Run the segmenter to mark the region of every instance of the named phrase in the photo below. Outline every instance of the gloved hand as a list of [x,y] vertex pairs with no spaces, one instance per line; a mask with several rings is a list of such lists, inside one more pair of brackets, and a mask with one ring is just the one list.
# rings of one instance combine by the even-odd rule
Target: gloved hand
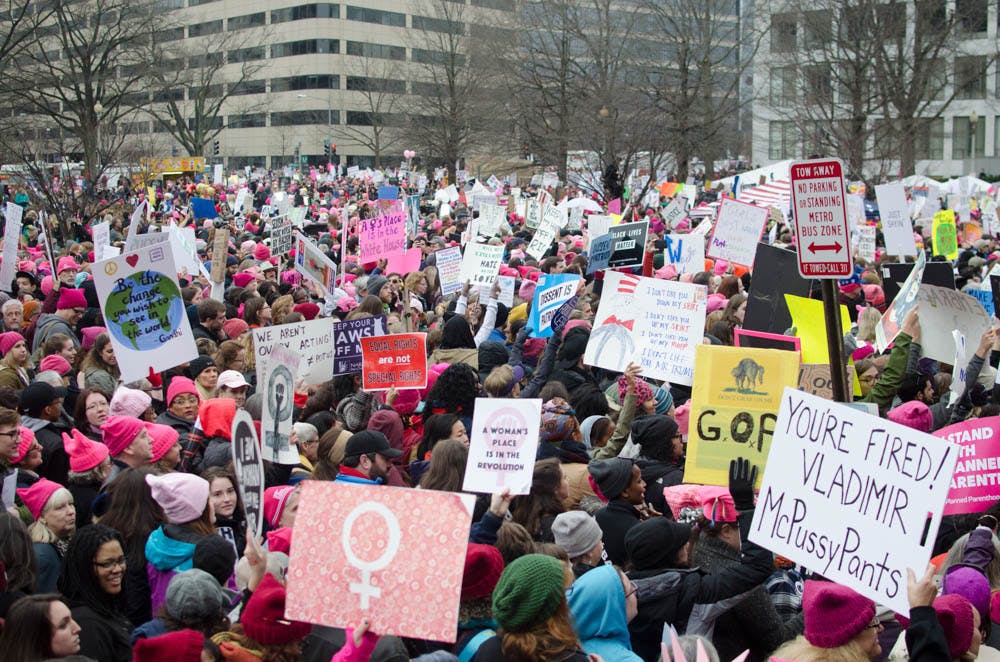
[[738,511],[750,510],[754,509],[754,487],[758,473],[757,466],[751,465],[748,459],[739,457],[730,462],[729,477],[729,490]]

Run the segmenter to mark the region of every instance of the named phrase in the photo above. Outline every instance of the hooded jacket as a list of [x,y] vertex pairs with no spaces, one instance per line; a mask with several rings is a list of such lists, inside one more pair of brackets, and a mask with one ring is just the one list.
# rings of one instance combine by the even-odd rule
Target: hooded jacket
[[199,411],[199,419],[200,429],[193,429],[186,440],[182,440],[181,466],[183,471],[198,474],[210,467],[227,465],[231,459],[231,429],[236,410],[235,400],[224,398],[217,398],[204,402]]
[[587,572],[575,581],[568,593],[568,601],[576,631],[586,653],[599,655],[602,659],[626,662],[638,662],[642,659],[632,651],[626,616],[626,599],[623,585],[617,570],[613,566],[603,565]]
[[664,459],[672,455],[672,439],[678,430],[678,425],[672,417],[660,415],[638,417],[632,425],[632,442],[641,447],[641,454],[635,463],[640,467],[642,478],[647,484],[645,499],[653,508],[669,517],[671,512],[666,503],[663,492],[664,488],[683,483],[684,463],[683,457],[669,460]]
[[152,612],[156,614],[161,606],[165,604],[167,588],[171,579],[176,573],[191,569],[193,565],[193,559],[196,543],[206,536],[195,533],[184,527],[170,524],[165,524],[152,532],[147,540],[145,551],[147,562],[147,575],[149,582]]

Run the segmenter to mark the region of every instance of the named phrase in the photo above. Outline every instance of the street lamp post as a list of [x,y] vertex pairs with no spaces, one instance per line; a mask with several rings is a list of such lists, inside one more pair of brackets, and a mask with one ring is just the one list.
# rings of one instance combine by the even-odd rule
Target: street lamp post
[[[327,122],[327,144],[332,144],[332,100],[329,94],[326,100],[328,109]],[[301,93],[296,95],[297,98],[306,98],[323,101],[321,98]]]
[[101,167],[101,116],[104,112],[104,108],[101,102],[98,101],[93,108],[95,114],[96,126],[96,136],[97,140],[96,151],[96,158],[97,162],[96,165],[99,173]]

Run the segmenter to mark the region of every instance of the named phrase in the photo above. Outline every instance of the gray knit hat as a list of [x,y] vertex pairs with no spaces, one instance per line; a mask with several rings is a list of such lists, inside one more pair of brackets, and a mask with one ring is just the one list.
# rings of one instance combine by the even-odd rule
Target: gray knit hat
[[186,625],[191,625],[214,618],[230,610],[237,594],[221,587],[214,577],[205,571],[197,569],[190,569],[177,574],[171,579],[166,592],[165,610],[176,620]]
[[569,557],[573,559],[584,555],[596,546],[602,540],[602,531],[594,518],[585,512],[576,510],[558,514],[550,527],[556,544],[565,549]]

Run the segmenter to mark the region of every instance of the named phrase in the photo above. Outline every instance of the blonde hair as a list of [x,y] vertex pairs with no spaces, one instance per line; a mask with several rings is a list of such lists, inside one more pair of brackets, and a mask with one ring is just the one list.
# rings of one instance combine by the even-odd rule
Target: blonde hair
[[795,660],[795,662],[870,662],[870,659],[862,647],[856,636],[842,646],[831,648],[824,648],[812,645],[802,634],[793,640],[785,643],[774,652],[771,657],[786,660]]
[[483,386],[483,390],[491,397],[504,397],[510,392],[507,387],[513,379],[514,373],[511,366],[506,364],[493,368],[484,381]]
[[881,314],[876,308],[870,307],[865,307],[860,313],[858,317],[858,339],[870,343],[875,343],[875,330],[881,319]]
[[56,543],[59,539],[56,535],[42,520],[45,514],[51,510],[61,508],[69,503],[73,503],[73,495],[65,488],[59,488],[52,494],[46,502],[39,515],[39,518],[28,527],[28,531],[31,538],[32,542],[43,543]]

